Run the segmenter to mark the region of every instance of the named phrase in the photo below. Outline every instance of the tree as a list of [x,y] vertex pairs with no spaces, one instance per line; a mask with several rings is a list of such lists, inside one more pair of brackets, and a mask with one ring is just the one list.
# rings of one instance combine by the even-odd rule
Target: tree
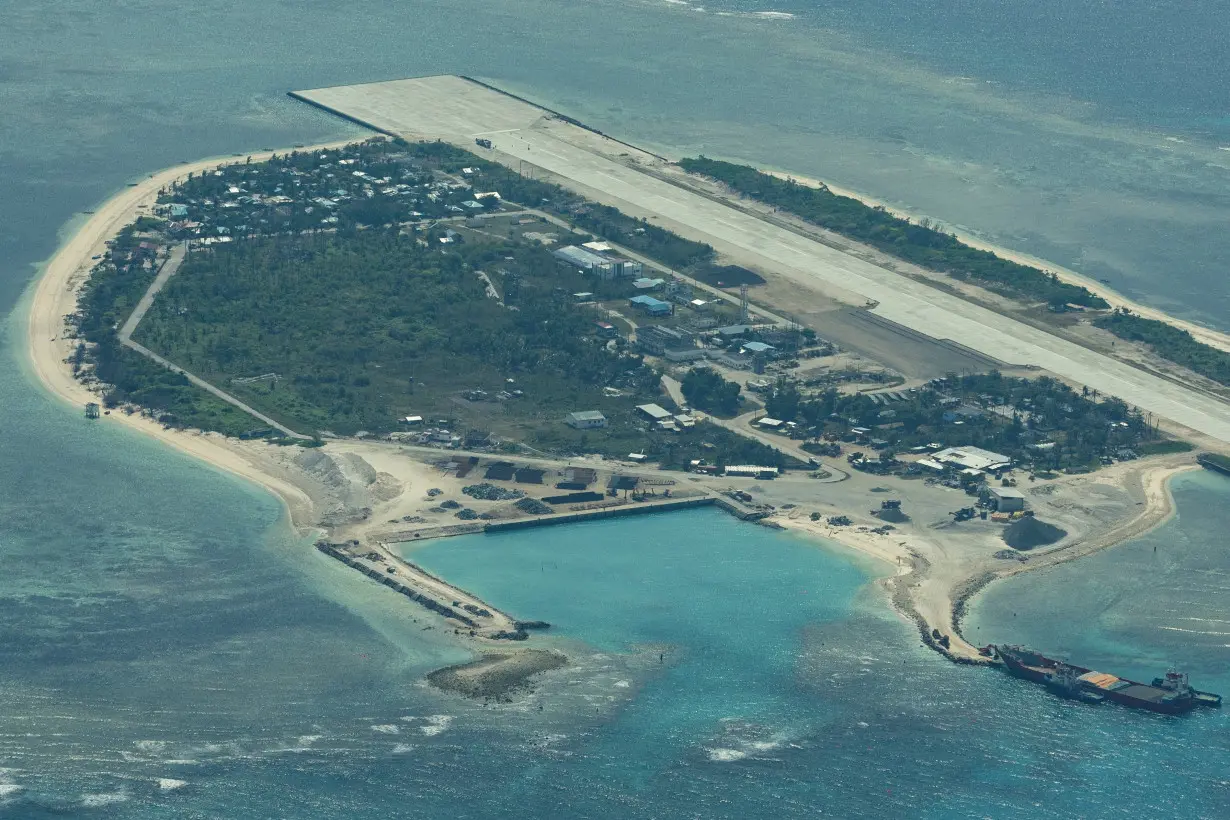
[[798,389],[794,385],[786,383],[784,379],[779,379],[768,397],[765,407],[767,414],[773,418],[791,422],[799,414],[801,399]]
[[705,367],[697,367],[688,372],[681,383],[682,390],[689,403],[693,406],[714,414],[731,416],[737,414],[740,389],[737,384],[724,379],[713,369]]

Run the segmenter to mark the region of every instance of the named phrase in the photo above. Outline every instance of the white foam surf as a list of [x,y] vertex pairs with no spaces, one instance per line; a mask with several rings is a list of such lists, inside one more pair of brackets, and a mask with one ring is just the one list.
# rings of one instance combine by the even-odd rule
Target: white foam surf
[[127,801],[129,798],[128,794],[121,792],[107,793],[83,794],[81,803],[84,807],[95,808],[103,807],[120,803]]
[[435,736],[447,731],[454,718],[449,715],[433,715],[426,718],[427,725],[420,727],[420,731],[425,735],[430,736]]

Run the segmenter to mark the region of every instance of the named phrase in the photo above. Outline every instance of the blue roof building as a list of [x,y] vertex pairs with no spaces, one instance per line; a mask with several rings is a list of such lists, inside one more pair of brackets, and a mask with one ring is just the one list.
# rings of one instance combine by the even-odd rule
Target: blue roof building
[[651,315],[657,316],[664,315],[669,315],[674,312],[671,304],[646,295],[638,295],[630,299],[630,306],[641,309]]

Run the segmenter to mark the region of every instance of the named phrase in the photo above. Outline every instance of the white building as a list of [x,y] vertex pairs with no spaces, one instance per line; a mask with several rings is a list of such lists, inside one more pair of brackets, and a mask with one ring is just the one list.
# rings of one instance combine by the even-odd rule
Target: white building
[[997,512],[1015,512],[1025,509],[1025,497],[1023,493],[1015,488],[1005,487],[991,487],[988,492]]
[[950,447],[933,454],[932,460],[966,469],[982,471],[992,471],[1008,467],[1011,462],[1011,457],[976,447]]
[[636,409],[651,419],[658,422],[671,419],[672,415],[669,411],[654,402],[653,404],[638,405]]
[[604,415],[599,411],[578,411],[567,414],[566,423],[576,429],[592,429],[603,428],[607,426],[607,421]]

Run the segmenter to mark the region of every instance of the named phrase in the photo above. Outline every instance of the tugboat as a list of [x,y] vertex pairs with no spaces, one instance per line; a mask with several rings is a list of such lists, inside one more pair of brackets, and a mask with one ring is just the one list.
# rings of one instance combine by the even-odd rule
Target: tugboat
[[1014,676],[1040,684],[1064,697],[1073,697],[1075,693],[1087,694],[1127,706],[1167,714],[1183,714],[1198,706],[1221,707],[1221,696],[1196,690],[1189,685],[1187,675],[1172,670],[1163,678],[1157,678],[1149,685],[1055,660],[1020,646],[996,646],[991,647],[1002,660],[1007,671]]
[[1047,673],[1044,680],[1045,685],[1050,691],[1058,696],[1091,704],[1101,703],[1105,700],[1105,696],[1097,692],[1091,691],[1084,687],[1080,679],[1080,673],[1076,668],[1061,662]]
[[1159,678],[1154,678],[1152,682],[1153,687],[1176,692],[1189,692],[1197,704],[1215,708],[1219,708],[1222,704],[1222,696],[1215,694],[1196,690],[1190,687],[1187,674],[1172,669],[1167,671],[1166,676]]

